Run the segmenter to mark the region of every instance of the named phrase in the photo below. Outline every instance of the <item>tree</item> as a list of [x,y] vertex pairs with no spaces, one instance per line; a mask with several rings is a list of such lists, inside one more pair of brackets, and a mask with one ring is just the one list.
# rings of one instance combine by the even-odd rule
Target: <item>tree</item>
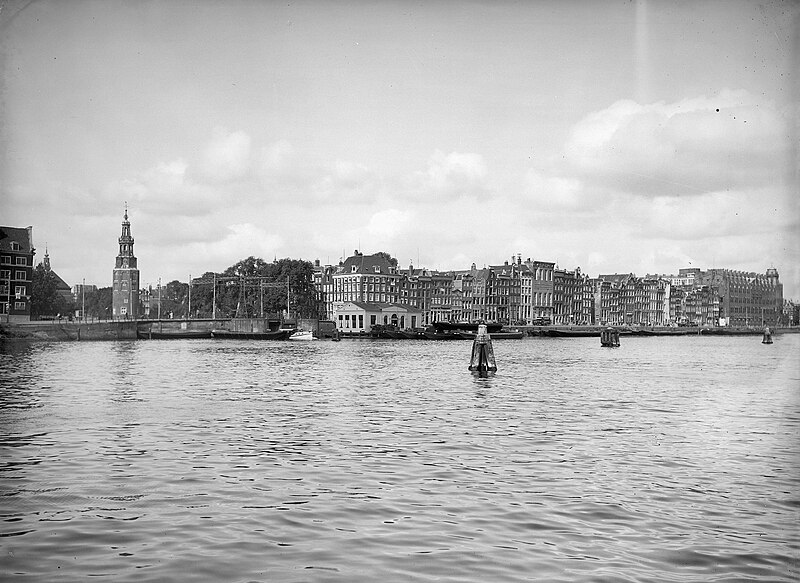
[[[188,313],[188,304],[189,284],[174,280],[162,287],[159,295],[159,290],[151,291],[150,312],[150,317],[156,317],[160,314],[161,318],[185,318]],[[160,313],[158,307],[160,301],[161,306]]]
[[98,319],[109,319],[112,315],[113,289],[110,287],[107,287],[85,292],[83,300],[85,307],[85,311],[86,317]]
[[[271,315],[276,316],[284,313],[288,307],[291,315],[303,318],[319,317],[319,302],[313,284],[313,263],[304,260],[282,259],[269,263],[260,258],[250,256],[229,267],[222,274],[207,272],[192,284],[192,315],[210,317],[213,312],[213,298],[216,297],[216,312],[218,317],[257,317]],[[216,295],[214,291],[214,282],[216,282]]]
[[72,312],[73,305],[57,292],[57,282],[56,275],[46,266],[41,262],[33,269],[31,289],[31,319],[37,319],[44,317],[53,317],[57,315],[65,315]]
[[390,264],[393,268],[398,266],[398,260],[390,255],[388,252],[381,251],[374,254],[376,255],[385,258]]

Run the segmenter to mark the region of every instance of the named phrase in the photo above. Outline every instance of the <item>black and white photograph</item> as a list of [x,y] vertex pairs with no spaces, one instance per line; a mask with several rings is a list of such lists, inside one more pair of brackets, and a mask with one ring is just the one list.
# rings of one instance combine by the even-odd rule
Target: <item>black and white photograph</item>
[[0,0],[0,581],[220,582],[663,583],[797,582],[800,571],[800,2],[788,0]]

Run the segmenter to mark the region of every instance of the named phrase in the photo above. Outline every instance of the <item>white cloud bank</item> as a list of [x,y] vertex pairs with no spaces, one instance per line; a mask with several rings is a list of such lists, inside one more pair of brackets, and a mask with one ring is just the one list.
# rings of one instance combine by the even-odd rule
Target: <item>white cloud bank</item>
[[[123,201],[128,200],[144,282],[222,269],[249,255],[305,258],[336,262],[341,254],[363,245],[363,252],[388,251],[405,266],[409,261],[440,269],[499,263],[517,253],[595,274],[617,271],[671,272],[688,265],[762,271],[775,264],[792,293],[800,292],[797,228],[796,177],[793,172],[790,116],[742,91],[724,91],[716,96],[646,104],[625,100],[584,116],[572,129],[562,151],[541,167],[515,167],[501,175],[482,152],[432,151],[424,167],[403,175],[380,172],[358,161],[333,159],[317,163],[283,137],[261,145],[244,130],[214,130],[207,145],[112,184],[97,196],[83,195],[80,188],[54,205],[95,206],[68,211],[109,217],[112,227],[119,224]],[[104,259],[90,260],[105,274],[116,252],[115,241],[104,228],[102,240],[89,238],[89,244],[105,252]]]

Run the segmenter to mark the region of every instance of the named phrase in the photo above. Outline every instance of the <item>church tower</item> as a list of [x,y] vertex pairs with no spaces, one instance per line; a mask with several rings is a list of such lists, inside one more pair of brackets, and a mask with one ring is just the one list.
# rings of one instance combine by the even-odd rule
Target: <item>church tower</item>
[[116,263],[113,272],[113,288],[112,297],[113,317],[121,319],[137,319],[139,302],[139,271],[137,267],[137,260],[133,252],[134,239],[131,235],[130,224],[126,205],[121,235],[119,239],[119,252],[116,258]]

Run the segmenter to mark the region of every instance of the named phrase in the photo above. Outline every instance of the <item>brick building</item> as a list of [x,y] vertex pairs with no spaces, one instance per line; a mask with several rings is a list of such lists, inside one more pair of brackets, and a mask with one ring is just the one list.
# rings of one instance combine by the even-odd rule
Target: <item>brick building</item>
[[31,313],[30,304],[35,250],[33,243],[32,227],[23,228],[0,226],[0,318],[7,322],[29,322]]

